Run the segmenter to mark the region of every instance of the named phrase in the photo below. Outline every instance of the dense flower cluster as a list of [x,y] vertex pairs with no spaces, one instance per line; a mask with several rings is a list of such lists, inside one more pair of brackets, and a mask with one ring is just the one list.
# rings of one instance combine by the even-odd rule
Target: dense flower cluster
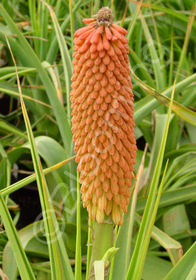
[[95,19],[84,19],[83,22],[89,24],[85,27],[81,28],[75,32],[73,69],[71,99],[72,103],[72,122],[73,140],[75,144],[76,162],[78,162],[78,171],[81,172],[80,177],[83,204],[87,209],[91,219],[96,219],[98,223],[103,222],[105,213],[107,216],[111,215],[115,224],[122,224],[123,220],[123,213],[126,213],[130,195],[130,189],[134,176],[133,172],[134,168],[136,151],[136,143],[134,135],[133,102],[132,86],[130,76],[128,54],[128,41],[125,36],[126,30],[112,22],[112,14],[110,8],[104,7],[98,13]]

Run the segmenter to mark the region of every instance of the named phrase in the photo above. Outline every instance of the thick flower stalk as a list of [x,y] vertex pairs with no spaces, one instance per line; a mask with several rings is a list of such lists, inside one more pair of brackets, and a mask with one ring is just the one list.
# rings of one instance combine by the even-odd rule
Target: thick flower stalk
[[132,84],[130,76],[128,54],[128,41],[125,35],[127,31],[121,27],[112,22],[112,15],[111,11],[107,6],[99,10],[99,11],[94,19],[84,19],[83,22],[89,25],[76,31],[74,35],[74,54],[71,98],[72,104],[72,124],[73,140],[75,144],[76,161],[78,164],[78,172],[81,172],[80,177],[82,197],[84,207],[87,207],[90,219],[95,219],[99,223],[103,223],[105,215],[112,216],[114,224],[122,224],[123,220],[123,214],[126,213],[130,195],[130,189],[134,175],[134,169],[136,150],[136,143],[134,135],[133,102]]

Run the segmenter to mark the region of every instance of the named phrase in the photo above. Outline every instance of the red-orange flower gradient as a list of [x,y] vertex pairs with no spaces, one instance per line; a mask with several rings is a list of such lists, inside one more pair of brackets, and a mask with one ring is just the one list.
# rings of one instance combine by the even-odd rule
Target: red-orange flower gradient
[[81,172],[80,177],[82,197],[84,207],[87,207],[90,219],[96,219],[98,223],[102,223],[105,215],[111,215],[115,224],[122,224],[123,220],[123,213],[126,213],[130,195],[130,188],[132,183],[136,151],[136,143],[134,135],[133,102],[132,84],[130,77],[128,54],[128,41],[125,36],[126,30],[112,22],[112,14],[110,8],[104,7],[98,13],[95,19],[84,19],[83,22],[89,24],[75,32],[73,69],[71,99],[72,103],[72,122],[73,140],[75,144],[76,162],[78,162],[78,172]]

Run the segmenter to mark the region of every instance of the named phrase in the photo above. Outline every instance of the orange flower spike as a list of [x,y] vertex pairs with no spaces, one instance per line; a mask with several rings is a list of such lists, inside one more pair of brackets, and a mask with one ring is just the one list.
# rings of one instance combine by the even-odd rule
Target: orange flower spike
[[106,6],[99,11],[94,19],[84,19],[83,22],[88,25],[80,29],[75,32],[73,70],[71,98],[72,104],[72,124],[73,140],[75,144],[76,161],[78,162],[78,172],[81,172],[80,179],[83,204],[87,209],[90,219],[95,219],[99,223],[104,222],[104,216],[111,216],[115,224],[122,224],[123,220],[123,214],[126,213],[130,194],[131,181],[134,177],[133,173],[135,160],[136,149],[136,143],[134,135],[133,102],[133,97],[131,80],[129,74],[128,45],[127,46],[126,30],[112,22],[113,18],[111,10]]

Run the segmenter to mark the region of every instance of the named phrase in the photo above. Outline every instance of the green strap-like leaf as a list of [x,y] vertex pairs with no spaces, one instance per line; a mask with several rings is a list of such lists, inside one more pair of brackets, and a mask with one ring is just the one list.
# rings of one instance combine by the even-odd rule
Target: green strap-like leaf
[[[42,81],[49,99],[54,111],[54,114],[57,120],[59,128],[62,138],[64,145],[67,151],[69,151],[71,146],[71,142],[72,136],[71,132],[70,125],[65,112],[59,100],[55,89],[47,73],[37,56],[20,31],[9,15],[4,8],[2,4],[0,4],[0,13],[3,17],[7,24],[10,30],[13,34],[17,35],[17,40],[12,39],[14,38],[9,38],[10,45],[14,53],[17,52],[17,57],[23,64],[25,66],[35,67],[36,68],[40,78]],[[6,43],[4,34],[0,31],[0,36],[2,40]]]
[[[171,95],[172,89],[172,87],[169,87],[169,88],[165,90],[160,94],[154,89],[149,86],[142,81],[132,72],[132,74],[134,78],[140,86],[144,89],[146,93],[156,98],[153,101],[152,97],[148,96],[142,99],[135,104],[135,109],[134,118],[137,125],[145,116],[146,116],[159,106],[160,102],[161,103],[168,107],[170,103],[170,99],[166,96]],[[186,121],[195,126],[196,126],[196,113],[175,101],[174,101],[172,106],[172,110],[179,116]],[[196,74],[193,74],[177,84],[176,83],[175,90],[175,94],[183,90],[189,85],[193,82],[194,82],[196,78]]]
[[183,257],[177,264],[168,274],[164,279],[165,280],[172,280],[176,279],[181,280],[192,280],[196,279],[196,241],[192,246],[186,253]]
[[42,0],[42,2],[46,5],[49,10],[51,17],[53,21],[54,26],[56,35],[58,41],[62,59],[63,63],[64,74],[65,80],[66,91],[67,101],[67,112],[68,120],[70,123],[71,119],[71,115],[70,96],[70,84],[72,72],[72,65],[71,60],[67,46],[66,41],[65,41],[60,27],[55,14],[51,6],[46,3],[46,2]]
[[129,267],[126,279],[129,280],[141,279],[141,277],[145,260],[150,239],[151,234],[157,211],[162,189],[163,183],[163,179],[165,175],[165,171],[158,191],[158,184],[161,171],[164,153],[171,115],[172,103],[174,94],[175,84],[172,93],[172,100],[169,108],[168,115],[164,129],[164,131],[156,164],[148,197],[143,217],[142,221],[137,238],[136,244],[133,253]]
[[14,226],[11,216],[7,207],[1,194],[0,195],[0,212],[3,223],[9,240],[16,260],[18,267],[22,280],[35,280],[35,277],[26,255],[20,241],[15,227]]

